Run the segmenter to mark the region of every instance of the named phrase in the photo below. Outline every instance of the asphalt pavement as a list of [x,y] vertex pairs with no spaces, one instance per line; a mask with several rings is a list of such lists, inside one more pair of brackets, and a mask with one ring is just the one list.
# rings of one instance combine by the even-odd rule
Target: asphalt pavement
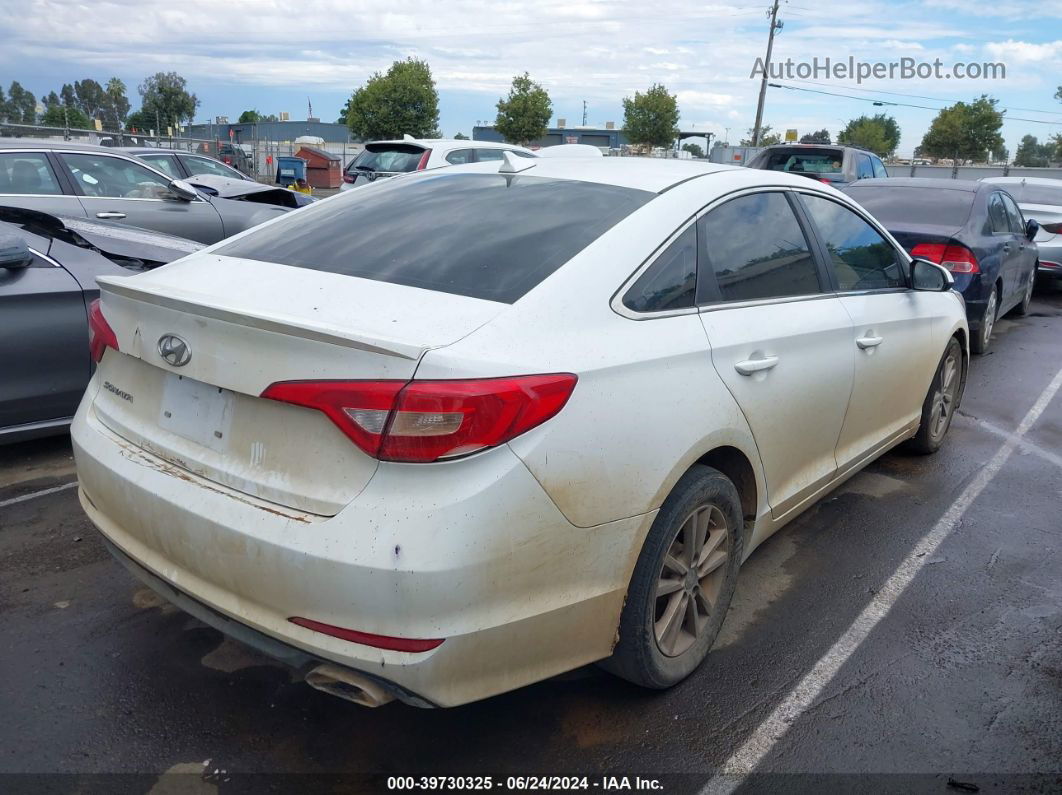
[[[1001,319],[989,354],[973,359],[966,395],[945,447],[933,457],[887,454],[764,544],[743,567],[737,593],[718,645],[699,671],[670,692],[646,692],[590,667],[509,694],[451,710],[422,710],[395,703],[372,711],[312,690],[286,669],[186,616],[134,581],[108,554],[78,505],[68,438],[63,437],[0,448],[0,790],[105,792],[384,791],[391,776],[490,775],[497,790],[513,775],[586,775],[589,791],[627,784],[633,789],[656,778],[665,792],[697,792],[709,784],[720,791],[1061,792],[1062,771],[1062,393],[1044,394],[1062,368],[1062,290],[1038,290],[1029,317]],[[921,558],[925,537],[942,529],[941,542]],[[751,775],[738,764],[751,746],[756,764]],[[872,626],[859,623],[888,597]],[[896,572],[911,574],[896,592]]]

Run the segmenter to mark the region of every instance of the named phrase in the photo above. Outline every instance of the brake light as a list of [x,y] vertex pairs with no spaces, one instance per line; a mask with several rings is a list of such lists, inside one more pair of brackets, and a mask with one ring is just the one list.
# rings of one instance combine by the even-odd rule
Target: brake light
[[296,616],[287,618],[289,622],[319,632],[348,641],[383,649],[410,652],[424,652],[435,648],[443,643],[445,639],[416,639],[377,635],[339,627]]
[[100,299],[97,298],[91,302],[88,315],[89,323],[89,339],[90,355],[94,363],[100,363],[107,346],[117,351],[119,349],[116,334],[107,322],[101,310]]
[[1040,260],[1040,266],[1047,268],[1062,268],[1062,263],[1055,262],[1046,260]]
[[1057,223],[1041,224],[1041,229],[1049,233],[1054,234],[1062,234],[1062,221]]
[[555,416],[568,401],[578,378],[572,373],[445,381],[298,381],[274,383],[263,392],[261,397],[320,410],[365,453],[384,461],[425,463],[458,457],[503,444]]
[[430,156],[432,151],[431,149],[425,149],[418,163],[416,170],[424,170],[426,167]]
[[343,182],[351,184],[355,183],[356,178],[352,175],[348,173],[343,173]]
[[972,251],[962,245],[953,243],[948,244],[940,243],[923,243],[915,246],[912,250],[912,256],[925,259],[943,266],[953,273],[968,274],[975,274],[980,272],[978,261]]

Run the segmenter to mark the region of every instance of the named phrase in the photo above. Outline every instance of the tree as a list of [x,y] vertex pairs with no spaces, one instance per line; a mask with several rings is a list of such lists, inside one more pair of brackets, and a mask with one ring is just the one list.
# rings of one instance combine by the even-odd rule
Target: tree
[[76,107],[68,107],[60,103],[49,104],[41,119],[41,124],[48,127],[79,129],[92,129],[93,123],[86,114]]
[[63,84],[63,85],[59,93],[63,104],[69,107],[76,107],[77,103],[73,86],[69,84]]
[[690,142],[682,145],[681,149],[690,153],[693,158],[703,158],[705,154],[702,148],[698,144]]
[[631,143],[639,145],[662,146],[670,146],[678,134],[679,111],[676,96],[669,93],[664,85],[654,84],[643,94],[636,91],[633,98],[625,97],[623,101],[624,115],[624,132]]
[[969,160],[983,160],[989,152],[1000,150],[1003,145],[1003,139],[999,132],[1002,126],[1004,112],[996,110],[997,100],[983,95],[971,103],[959,102],[942,109],[934,119],[922,142],[923,153],[933,156],[950,158],[957,164]]
[[825,128],[816,132],[807,134],[800,138],[800,143],[807,144],[831,144],[832,140],[829,131]]
[[36,120],[36,99],[34,95],[22,87],[18,81],[12,81],[8,91],[7,113],[9,122],[17,124],[34,124]]
[[9,106],[2,87],[0,87],[0,122],[4,122],[8,120],[9,111]]
[[51,91],[45,99],[44,97],[43,104],[47,107],[51,107],[57,105],[62,105],[61,101],[59,97],[55,91]]
[[1055,144],[1040,144],[1036,136],[1026,134],[1021,140],[1020,144],[1015,153],[1014,166],[1037,167],[1047,167],[1054,154]]
[[394,62],[385,74],[374,73],[363,86],[354,91],[346,106],[346,122],[354,137],[363,140],[373,140],[401,138],[405,133],[415,137],[429,137],[437,128],[439,119],[438,96],[429,66],[426,62],[411,58]]
[[[782,138],[780,133],[771,133],[772,127],[769,125],[763,125],[760,131],[760,146],[770,146],[782,143]],[[746,137],[739,142],[739,146],[753,146],[752,142],[755,134],[754,128],[749,128],[746,133]]]
[[125,129],[145,133],[155,129],[158,123],[154,114],[148,114],[142,108],[128,115],[125,122]]
[[246,110],[241,113],[238,119],[238,123],[243,124],[253,124],[262,121],[262,116],[255,108],[250,110]]
[[130,108],[130,103],[126,94],[126,87],[123,81],[116,77],[112,77],[108,81],[105,91],[107,100],[107,106],[106,115],[109,121],[113,123],[114,129],[119,129],[125,124]]
[[101,110],[107,106],[107,96],[103,87],[92,78],[74,82],[74,91],[79,109],[90,118],[96,118]]
[[873,152],[882,157],[888,157],[893,153],[899,144],[900,138],[900,130],[894,118],[883,114],[878,114],[872,117],[862,116],[850,121],[837,137],[838,143],[862,148]]
[[195,94],[189,93],[186,89],[187,81],[175,72],[159,72],[149,77],[139,86],[138,91],[142,98],[141,115],[150,121],[150,127],[165,130],[167,126],[178,125],[183,122],[192,120],[200,103]]
[[525,145],[545,135],[552,115],[552,105],[549,95],[541,85],[531,80],[526,72],[513,78],[511,88],[507,98],[498,100],[495,127],[508,142]]
[[460,132],[456,132],[454,136],[455,141],[456,140],[469,140],[469,137]]
[[997,149],[992,151],[991,156],[991,160],[994,162],[1001,162],[1006,163],[1009,159],[1009,151],[1006,146],[1002,146]]

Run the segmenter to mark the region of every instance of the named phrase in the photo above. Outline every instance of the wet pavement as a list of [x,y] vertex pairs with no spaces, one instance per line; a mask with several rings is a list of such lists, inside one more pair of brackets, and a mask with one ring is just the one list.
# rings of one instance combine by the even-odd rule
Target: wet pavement
[[[394,775],[588,775],[590,790],[608,787],[602,775],[662,777],[665,791],[698,791],[814,667],[1004,443],[1062,367],[1062,291],[1040,290],[1029,317],[1001,319],[989,355],[974,358],[963,406],[943,451],[926,459],[890,452],[764,544],[744,566],[731,612],[708,662],[682,685],[663,693],[640,690],[591,667],[496,698],[450,710],[421,710],[396,703],[370,711],[310,689],[282,667],[179,612],[133,580],[109,555],[77,504],[68,439],[59,437],[0,449],[0,775],[0,789],[159,792],[383,790]],[[1062,393],[1058,394],[890,610],[807,708],[770,745],[752,778],[733,782],[749,791],[906,791],[1059,792],[1062,780]]]

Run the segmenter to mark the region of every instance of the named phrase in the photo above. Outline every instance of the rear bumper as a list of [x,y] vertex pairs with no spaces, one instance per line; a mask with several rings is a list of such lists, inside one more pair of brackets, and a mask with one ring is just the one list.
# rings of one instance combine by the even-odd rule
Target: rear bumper
[[[607,656],[611,651],[625,592],[639,545],[652,517],[638,517],[583,530],[570,525],[516,456],[506,446],[460,462],[438,465],[384,465],[358,498],[334,517],[324,518],[264,502],[203,479],[147,453],[113,434],[94,417],[90,399],[84,400],[71,430],[84,510],[117,552],[147,574],[153,587],[194,614],[196,604],[221,618],[216,627],[261,648],[261,637],[273,643],[266,652],[301,667],[307,659],[328,661],[382,680],[404,700],[450,707],[512,689]],[[384,636],[445,640],[440,646],[422,653],[392,651],[343,640],[290,623],[291,615]]]
[[1041,259],[1040,263],[1037,269],[1037,274],[1038,278],[1049,278],[1058,280],[1062,280],[1062,251],[1057,262]]

